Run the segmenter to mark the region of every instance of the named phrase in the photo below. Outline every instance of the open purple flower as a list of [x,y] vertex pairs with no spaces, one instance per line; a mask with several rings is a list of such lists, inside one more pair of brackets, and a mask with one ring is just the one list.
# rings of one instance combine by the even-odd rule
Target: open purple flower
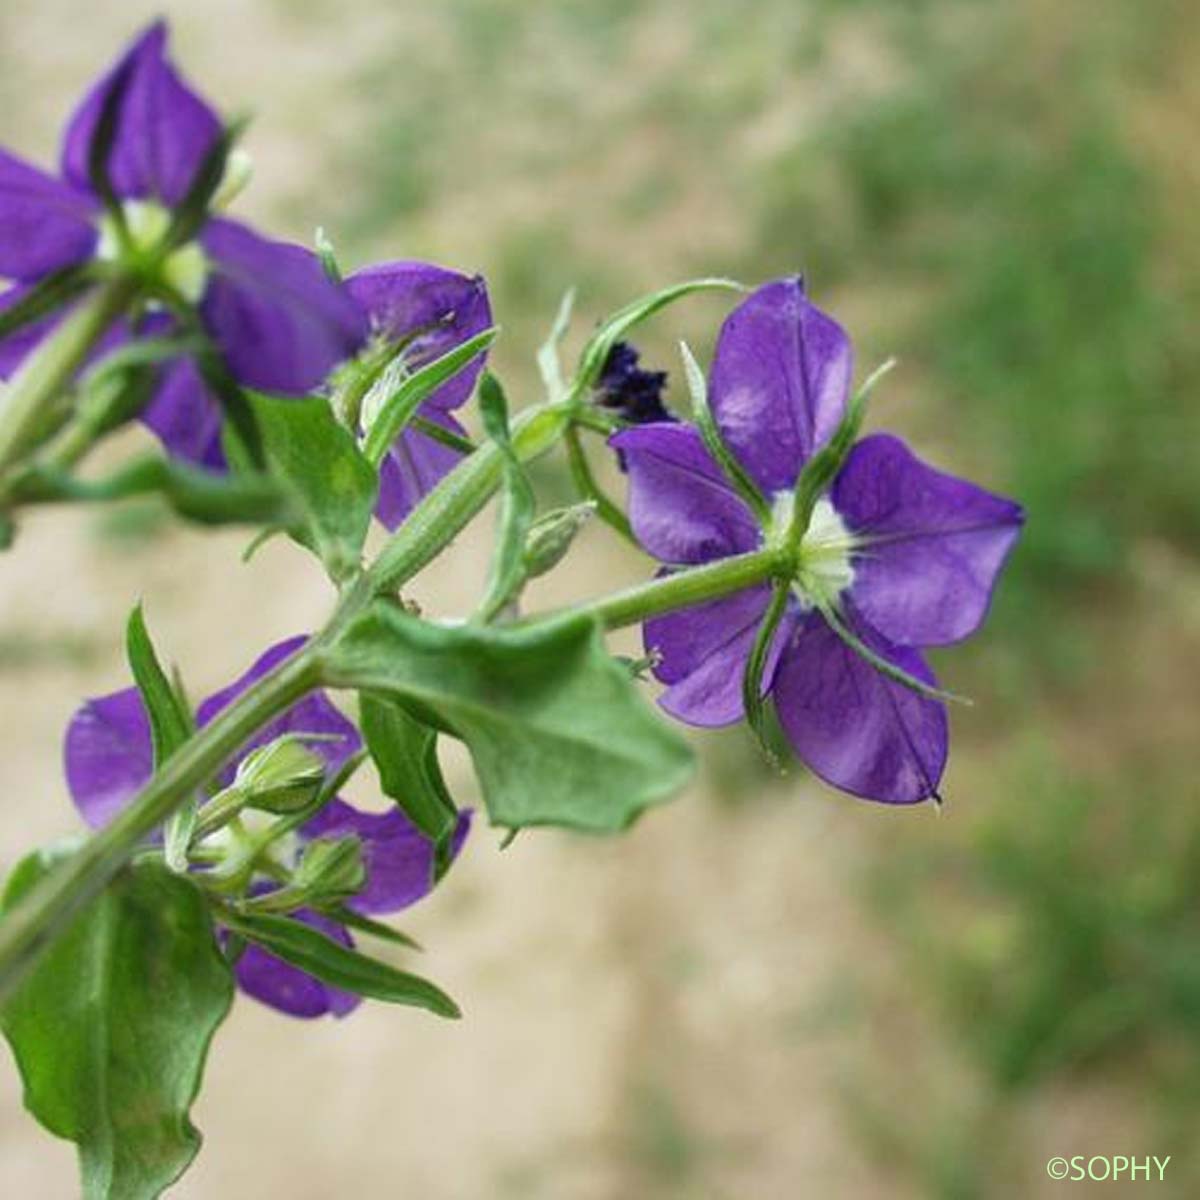
[[[152,775],[152,746],[148,716],[136,687],[86,701],[72,718],[65,737],[65,766],[69,790],[80,813],[93,828],[104,825],[128,804]],[[362,914],[392,914],[418,901],[432,889],[434,874],[434,846],[398,808],[382,813],[364,812],[336,798],[297,831],[298,849],[316,837],[358,836],[366,872],[366,885],[346,904]],[[271,1006],[296,1016],[344,1015],[358,1005],[358,998],[333,988],[251,944],[238,960],[235,971],[241,989]],[[225,769],[223,783],[231,780],[238,764],[249,752],[286,734],[316,735],[309,748],[325,760],[327,773],[334,773],[362,746],[358,731],[321,692],[306,697],[260,731]],[[267,651],[233,684],[203,701],[196,714],[199,725],[206,724],[259,678],[303,644],[303,637],[286,640]],[[292,915],[347,945],[354,945],[349,931],[338,922],[305,908]],[[469,831],[470,814],[462,813],[452,843],[456,855]]]
[[[344,286],[369,324],[375,345],[398,348],[406,370],[416,371],[493,326],[492,315],[485,280],[426,263],[405,261],[373,265],[350,276]],[[377,517],[390,529],[395,528],[430,489],[457,464],[462,454],[410,424],[399,436],[381,465]],[[470,398],[487,356],[483,350],[464,369],[432,393],[419,407],[417,417],[463,438],[466,433],[451,414]]]
[[[771,694],[794,751],[823,779],[858,796],[904,804],[935,796],[947,756],[947,719],[944,704],[885,676],[846,643],[835,623],[904,674],[933,687],[935,679],[920,649],[957,642],[979,628],[996,581],[1024,521],[1020,506],[923,464],[895,437],[873,434],[855,445],[815,510],[801,545],[785,614],[771,642],[762,678],[763,695]],[[836,430],[845,411],[852,375],[852,345],[840,326],[808,301],[799,278],[765,284],[736,309],[722,328],[710,376],[710,403],[721,437],[773,508],[765,527],[728,482],[691,425],[653,424],[623,431],[611,440],[629,464],[631,522],[643,546],[670,568],[697,564],[781,542],[791,516],[793,493],[802,467]],[[645,623],[645,644],[660,657],[655,675],[668,686],[660,701],[668,712],[694,725],[734,724],[744,716],[741,679],[772,591],[764,584]]]
[[[15,283],[0,299],[0,309],[11,306],[48,275],[66,268],[115,261],[124,254],[118,230],[89,182],[89,158],[101,115],[111,96],[120,95],[107,175],[121,206],[128,237],[136,252],[148,252],[167,234],[173,208],[180,204],[223,129],[211,107],[187,86],[166,57],[167,29],[160,21],[145,31],[86,95],[66,126],[58,179],[0,150],[0,274]],[[342,290],[328,280],[316,256],[299,247],[265,239],[242,224],[210,216],[190,241],[173,249],[159,268],[160,283],[193,306],[235,378],[248,387],[285,394],[301,394],[319,386],[334,365],[356,349],[364,330],[357,309]],[[175,454],[213,466],[220,462],[219,412],[188,362],[166,370],[163,388],[142,417]],[[0,342],[0,373],[7,374],[57,321],[49,319]]]

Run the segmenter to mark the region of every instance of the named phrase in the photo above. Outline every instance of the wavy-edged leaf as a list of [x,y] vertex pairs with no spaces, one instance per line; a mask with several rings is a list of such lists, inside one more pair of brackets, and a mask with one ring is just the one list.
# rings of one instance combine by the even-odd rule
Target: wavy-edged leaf
[[[197,1093],[210,1040],[228,1011],[234,991],[231,973],[217,946],[207,905],[195,885],[154,861],[142,861],[123,872],[69,924],[0,1008],[0,1026],[12,1047],[24,1083],[26,1106],[49,1131],[78,1144],[85,1200],[153,1200],[185,1170],[200,1146],[200,1136],[187,1115]],[[40,851],[24,859],[12,874],[0,903],[6,913],[54,867],[55,854]]]
[[330,684],[386,693],[435,715],[464,741],[471,753],[492,822],[504,826],[558,825],[601,833],[624,829],[648,806],[666,801],[690,776],[693,759],[685,741],[644,702],[627,670],[607,653],[597,624],[586,615],[574,615],[525,626],[437,625],[417,619],[388,604],[377,603],[353,621],[323,656]]

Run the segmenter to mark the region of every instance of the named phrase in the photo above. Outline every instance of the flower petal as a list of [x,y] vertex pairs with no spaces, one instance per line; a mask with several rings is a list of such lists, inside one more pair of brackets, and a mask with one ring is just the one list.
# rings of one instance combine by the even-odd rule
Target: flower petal
[[[934,796],[945,765],[948,741],[947,718],[944,705],[889,680],[850,649],[818,614],[811,614],[792,636],[776,672],[774,695],[781,724],[798,756],[818,775],[834,786],[864,798],[891,803],[913,803]],[[854,631],[871,649],[924,682],[935,684],[935,678],[918,651],[893,645],[861,621],[854,621]]]
[[[334,800],[303,827],[304,837],[357,835],[361,841],[367,880],[365,887],[348,903],[350,907],[366,914],[394,913],[409,906],[427,895],[433,887],[433,844],[397,807],[384,813],[363,812],[340,800]],[[471,813],[462,812],[452,842],[452,853],[456,857],[470,829]]]
[[209,220],[200,239],[213,271],[200,309],[203,320],[220,347],[236,379],[251,388],[297,395],[318,388],[335,365],[351,355],[363,339],[365,323],[346,291],[330,281],[316,256],[299,246],[264,239],[243,225],[221,219]]
[[625,456],[629,478],[629,515],[635,535],[648,552],[667,564],[694,564],[754,549],[760,542],[760,531],[753,515],[724,478],[694,427],[675,423],[656,423],[624,430],[610,438],[609,444]]
[[148,717],[138,689],[130,688],[87,701],[73,715],[65,736],[64,759],[68,786],[73,802],[86,822],[96,829],[107,824],[149,780],[153,772],[153,749]]
[[[380,467],[380,489],[375,511],[380,521],[390,530],[395,529],[430,490],[462,460],[463,454],[411,427],[404,430],[391,448]],[[466,437],[466,432],[454,418],[444,411],[422,405],[418,411],[421,416],[454,434]]]
[[162,372],[154,396],[139,416],[141,421],[156,434],[171,455],[191,463],[217,471],[224,470],[226,465],[221,436],[223,416],[219,403],[210,393],[191,359],[182,359],[168,365]]
[[52,271],[88,259],[95,246],[99,232],[93,223],[94,201],[74,189],[0,149],[0,276],[16,280],[35,280]]
[[[435,265],[411,260],[374,265],[350,276],[344,285],[374,329],[395,340],[412,338],[404,350],[404,360],[415,369],[438,358],[492,326],[493,319],[485,281],[479,276],[469,276]],[[465,369],[429,396],[424,404],[447,412],[461,406],[470,396],[484,364],[487,352],[481,352]]]
[[[669,686],[658,701],[665,711],[690,725],[716,727],[735,723],[745,717],[742,692],[742,676],[770,597],[770,587],[761,584],[718,600],[673,612],[646,622],[643,633],[646,651],[661,656],[653,674]],[[775,634],[763,673],[762,694],[769,692],[781,650],[786,643],[792,621],[786,616]]]
[[729,447],[764,492],[770,494],[793,487],[804,461],[829,438],[841,420],[852,378],[853,356],[850,340],[842,327],[808,301],[800,278],[794,277],[763,285],[731,313],[722,326],[710,374],[710,398],[715,420]]
[[[249,943],[234,967],[236,981],[243,991],[261,1002],[286,1014],[302,1018],[316,1018],[328,1014],[342,1018],[361,1004],[361,998],[330,986],[277,957],[262,947]],[[289,915],[323,933],[345,946],[354,947],[354,941],[346,929],[331,919],[308,909],[299,909]]]
[[831,501],[851,532],[867,542],[854,556],[853,601],[865,619],[893,642],[906,645],[941,645],[965,638],[982,623],[1000,571],[1019,534],[1024,517],[1019,505],[924,464],[896,437],[875,434],[856,444],[832,488]]
[[122,197],[153,197],[173,206],[183,198],[209,150],[221,133],[222,123],[212,108],[185,84],[165,55],[168,32],[165,22],[159,21],[150,26],[90,90],[69,121],[62,149],[62,170],[68,181],[81,188],[90,189],[88,162],[91,145],[106,99],[114,87],[125,86],[107,171],[115,192]]
[[[309,749],[326,760],[330,775],[361,747],[361,739],[355,726],[337,709],[323,692],[314,692],[299,701],[279,717],[264,726],[238,751],[237,762],[253,748],[266,744],[287,733],[321,734],[332,739],[311,742]],[[234,683],[206,699],[197,710],[197,725],[204,726],[254,683],[300,648],[308,640],[303,635],[279,643],[268,650]],[[222,782],[226,783],[233,777],[234,767],[231,763],[222,775]]]

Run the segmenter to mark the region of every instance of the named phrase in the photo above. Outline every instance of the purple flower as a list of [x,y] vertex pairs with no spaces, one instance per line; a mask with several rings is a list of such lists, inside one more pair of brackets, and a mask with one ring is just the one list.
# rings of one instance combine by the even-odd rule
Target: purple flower
[[[104,825],[126,806],[152,775],[152,746],[148,717],[136,687],[87,701],[73,716],[65,736],[65,768],[70,793],[82,817],[95,828]],[[364,812],[337,798],[296,832],[300,847],[314,838],[356,835],[360,840],[367,879],[361,891],[346,903],[364,915],[397,912],[425,896],[433,886],[433,845],[398,808],[382,813]],[[271,1006],[296,1016],[343,1015],[355,1007],[359,998],[338,991],[256,946],[249,945],[234,968],[241,989]],[[306,697],[260,731],[225,768],[220,781],[231,782],[238,763],[252,750],[288,733],[320,735],[324,740],[310,742],[310,748],[325,760],[329,773],[335,772],[362,746],[358,731],[320,691]],[[300,637],[281,642],[263,654],[243,676],[199,705],[197,720],[202,726],[306,640]],[[292,915],[349,946],[354,944],[350,934],[341,924],[306,908]],[[462,813],[454,836],[453,851],[456,855],[469,831],[470,814]],[[261,882],[253,890],[260,893],[269,886]]]
[[[936,797],[947,755],[947,718],[943,704],[886,677],[846,644],[822,613],[829,609],[868,649],[918,681],[936,684],[920,650],[969,637],[984,619],[996,579],[1024,521],[1020,506],[923,464],[895,437],[873,434],[855,445],[815,510],[804,537],[785,613],[768,650],[762,692],[773,696],[783,729],[800,758],[829,783],[865,798],[901,804]],[[800,470],[837,428],[845,411],[852,375],[852,347],[843,329],[808,301],[798,278],[762,286],[730,315],[721,332],[710,376],[710,404],[723,440],[773,507],[766,529],[729,484],[692,426],[652,424],[620,432],[611,441],[629,463],[631,521],[642,545],[669,568],[697,564],[767,546],[784,535]],[[765,584],[646,622],[645,645],[661,657],[654,673],[667,687],[661,705],[680,719],[701,726],[730,725],[743,717],[742,677],[772,590]]]
[[[0,150],[0,274],[16,283],[0,300],[0,308],[9,307],[48,274],[65,268],[116,259],[120,252],[116,228],[89,182],[88,159],[100,116],[115,88],[121,90],[107,171],[133,245],[147,251],[160,240],[171,222],[171,209],[180,203],[223,130],[218,116],[181,78],[166,57],[167,27],[160,21],[144,32],[86,95],[66,127],[58,179]],[[299,395],[320,385],[334,365],[356,349],[363,333],[360,315],[344,292],[328,280],[317,258],[303,248],[264,239],[242,224],[210,216],[191,241],[173,250],[160,268],[161,279],[197,310],[201,321],[236,379],[250,388]],[[188,362],[166,369],[163,387],[143,417],[174,453],[212,466],[220,463],[219,413]],[[50,320],[0,341],[0,373],[8,374],[56,321]]]
[[[414,372],[493,326],[492,315],[485,280],[422,262],[391,262],[365,268],[346,279],[346,289],[371,327],[375,346],[398,347],[406,370]],[[397,527],[422,497],[462,458],[459,452],[409,425],[398,438],[381,465],[377,516],[390,529]],[[463,438],[466,433],[450,413],[468,401],[485,362],[486,352],[481,352],[467,367],[436,390],[420,405],[417,416]]]

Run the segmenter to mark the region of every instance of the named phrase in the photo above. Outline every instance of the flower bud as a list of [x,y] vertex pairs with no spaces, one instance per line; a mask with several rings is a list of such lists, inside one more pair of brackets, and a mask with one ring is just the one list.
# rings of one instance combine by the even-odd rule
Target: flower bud
[[526,575],[530,578],[540,576],[555,567],[566,554],[575,537],[591,517],[596,507],[593,500],[553,510],[535,522],[528,531],[523,552]]
[[287,813],[303,808],[314,796],[324,780],[325,761],[294,735],[285,735],[268,744],[251,751],[238,765],[234,786],[244,798],[245,805],[275,813]]
[[366,870],[363,860],[361,843],[355,835],[349,835],[333,839],[319,838],[308,843],[293,876],[293,886],[313,897],[325,900],[352,896],[362,888],[366,881]]

